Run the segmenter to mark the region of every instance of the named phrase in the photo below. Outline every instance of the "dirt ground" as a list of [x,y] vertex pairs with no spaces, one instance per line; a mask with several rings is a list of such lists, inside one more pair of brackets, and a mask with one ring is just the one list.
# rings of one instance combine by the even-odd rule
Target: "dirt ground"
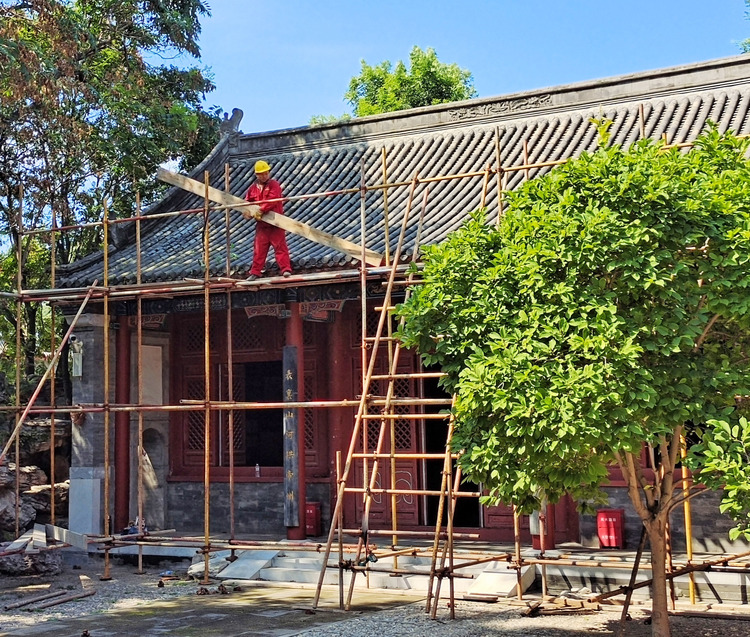
[[[206,585],[186,577],[183,569],[165,564],[144,567],[140,574],[136,564],[111,560],[109,580],[103,580],[104,565],[102,560],[89,558],[79,565],[65,565],[61,574],[12,577],[0,576],[0,635],[53,635],[57,637],[104,634],[108,637],[167,634],[184,636],[292,634],[341,620],[346,616],[338,608],[338,589],[327,589],[323,592],[318,611],[311,614],[314,588],[288,584],[274,585],[247,583],[220,587],[220,580]],[[390,593],[386,591],[365,591],[356,595],[356,614],[411,603],[424,597],[418,594]],[[8,606],[54,592],[63,592],[63,597],[93,592],[89,595],[47,608],[39,607],[55,598],[41,601],[18,608]],[[253,631],[248,633],[249,622]]]
[[[79,564],[66,564],[59,575],[47,576],[0,577],[0,636],[115,637],[170,635],[184,637],[244,637],[305,635],[320,637],[409,635],[413,637],[515,636],[520,637],[585,637],[615,634],[622,610],[616,606],[595,612],[525,616],[523,607],[500,603],[493,604],[457,601],[456,620],[450,620],[447,604],[442,601],[436,622],[424,614],[424,596],[419,592],[375,590],[355,590],[352,612],[338,610],[338,588],[325,586],[318,609],[311,611],[315,587],[310,585],[254,583],[229,584],[222,593],[217,580],[205,585],[180,575],[186,570],[168,564],[146,565],[140,574],[135,564],[112,560],[109,580],[102,580],[104,562],[90,557]],[[750,607],[713,608],[713,612],[739,613],[732,617],[706,617],[682,604],[682,615],[672,617],[673,637],[747,637],[750,632]],[[44,609],[41,602],[6,610],[6,606],[44,594],[62,591],[66,596],[94,591],[94,594]],[[638,605],[631,608],[632,621],[627,622],[625,637],[649,637],[652,628],[647,624],[648,606]]]

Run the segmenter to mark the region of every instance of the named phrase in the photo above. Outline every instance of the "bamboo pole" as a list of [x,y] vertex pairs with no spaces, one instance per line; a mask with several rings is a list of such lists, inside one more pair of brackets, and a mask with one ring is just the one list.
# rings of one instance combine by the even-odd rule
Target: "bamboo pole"
[[50,600],[36,606],[33,610],[39,610],[47,608],[71,601],[91,596],[95,594],[97,590],[91,589],[77,593],[66,595],[62,597],[56,597]]
[[[692,522],[690,494],[690,489],[692,485],[692,477],[689,470],[686,465],[687,451],[686,437],[682,434],[680,440],[680,453],[682,460],[681,468],[682,476],[682,487],[684,499],[683,505],[686,540],[686,551],[688,562],[692,562],[693,556],[693,545]],[[695,606],[696,600],[696,589],[694,573],[691,572],[689,576],[689,595],[691,604]]]
[[[338,535],[338,551],[339,555],[338,566],[338,572],[339,608],[343,610],[345,606],[344,595],[344,555],[343,532],[343,510],[339,508],[336,520]],[[335,462],[336,474],[336,484],[338,485],[341,479],[341,451],[336,449],[336,458]],[[333,518],[332,523],[333,526]]]
[[517,600],[523,600],[522,571],[521,540],[520,521],[520,514],[518,508],[514,504],[513,509],[514,535],[514,546],[517,574]]
[[389,216],[388,187],[387,162],[387,155],[385,145],[382,149],[381,159],[383,184],[383,199],[384,221],[384,262],[387,267],[391,265],[390,258],[390,239]]
[[[230,523],[230,538],[234,540],[236,536],[235,503],[235,461],[234,422],[235,410],[228,410],[228,439],[229,473]],[[226,327],[227,361],[227,397],[230,402],[234,402],[234,373],[233,350],[233,335],[232,312],[231,293],[228,289],[226,293],[227,304]],[[227,207],[225,211],[226,251],[226,277],[231,276],[231,270],[230,211]],[[225,163],[224,186],[227,193],[231,192],[229,163]]]
[[[211,392],[211,385],[210,316],[210,291],[208,285],[210,274],[210,243],[209,200],[210,176],[207,169],[204,173],[204,216],[203,239],[204,273],[204,292],[203,296],[204,324],[204,397],[206,401],[210,400]],[[210,547],[210,490],[211,438],[211,411],[207,406],[204,411],[204,547]],[[203,584],[209,584],[209,567],[210,555],[208,551],[204,549],[204,569]]]
[[628,610],[632,596],[634,586],[636,582],[638,572],[643,552],[645,548],[647,537],[645,526],[642,526],[640,539],[633,567],[631,573],[629,584],[627,588],[625,601],[623,605],[623,609],[621,615],[620,623],[618,627],[618,637],[624,637],[625,625],[628,615]]
[[[56,486],[55,482],[56,468],[56,423],[55,416],[53,412],[50,416],[50,521],[51,525],[56,525]],[[56,285],[56,213],[51,205],[51,218],[52,228],[50,236],[50,282],[53,289]],[[55,308],[50,303],[50,351],[56,351],[56,325]],[[56,368],[50,377],[50,407],[55,408],[57,403],[56,398]]]
[[[137,446],[138,462],[137,490],[138,526],[138,532],[142,534],[145,532],[144,495],[144,458],[145,454],[144,443],[144,411],[139,409],[137,413],[138,419],[138,442]],[[137,403],[140,407],[143,403],[143,322],[142,297],[137,297],[136,302],[136,310],[137,372]],[[140,286],[142,279],[141,242],[141,223],[139,219],[136,223],[136,252],[137,256],[136,269],[137,282]],[[143,552],[139,546],[138,559],[138,572],[143,574]],[[140,218],[140,193],[136,192],[136,207]]]
[[[105,290],[103,300],[103,373],[104,463],[104,536],[112,534],[111,506],[110,501],[111,479],[110,473],[111,453],[110,408],[110,327],[109,302],[106,289],[109,283],[109,263],[108,259],[109,229],[108,209],[106,199],[104,199],[103,204],[102,244],[103,258],[103,286]],[[111,580],[110,565],[110,551],[105,549],[105,559],[104,572],[100,579],[106,581]]]
[[485,171],[483,179],[483,185],[481,193],[480,207],[485,209],[486,205],[487,192],[489,185],[491,170],[491,166],[488,164]]
[[23,600],[5,605],[4,605],[3,609],[7,611],[25,606],[63,595],[67,592],[64,590],[60,590],[56,591],[53,591],[27,598]]
[[[20,416],[21,394],[21,367],[23,359],[21,354],[22,344],[21,339],[23,315],[23,305],[19,298],[16,305],[16,388],[15,397],[16,415],[15,420],[16,424],[15,428],[18,432],[15,438],[14,452],[15,456],[15,480],[14,484],[15,494],[15,519],[14,523],[15,537],[20,537],[20,476],[21,472],[20,461],[20,429],[24,418]],[[24,226],[23,217],[23,187],[19,185],[19,207],[17,221],[17,291],[21,293],[23,284],[23,269],[25,265],[23,251]],[[0,466],[7,452],[8,446],[0,457]]]
[[441,484],[436,517],[435,532],[433,540],[430,573],[427,590],[427,596],[425,608],[425,613],[430,613],[432,605],[433,593],[433,588],[437,563],[440,536],[445,505],[447,481],[449,480],[453,459],[453,454],[450,453],[450,439],[452,436],[453,422],[453,418],[451,417],[448,424],[448,429],[445,452],[441,454],[443,459],[443,469],[441,473]]
[[500,136],[499,127],[496,126],[494,138],[495,146],[495,158],[497,166],[496,172],[497,182],[498,213],[497,217],[496,226],[499,226],[503,215],[503,194],[505,190],[504,182],[505,174],[502,166],[502,162],[500,142]]

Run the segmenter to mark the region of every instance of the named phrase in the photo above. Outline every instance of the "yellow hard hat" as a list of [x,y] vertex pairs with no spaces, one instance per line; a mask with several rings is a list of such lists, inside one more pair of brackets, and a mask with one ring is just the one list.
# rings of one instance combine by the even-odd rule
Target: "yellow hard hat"
[[257,173],[262,173],[270,171],[270,166],[266,161],[260,160],[255,163],[254,171],[257,175]]

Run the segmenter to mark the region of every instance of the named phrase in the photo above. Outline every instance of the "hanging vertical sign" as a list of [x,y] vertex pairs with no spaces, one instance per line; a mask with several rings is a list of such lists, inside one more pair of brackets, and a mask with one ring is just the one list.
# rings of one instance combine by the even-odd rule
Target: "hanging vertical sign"
[[[299,452],[298,429],[298,410],[294,408],[285,408],[283,419],[284,442],[283,446],[284,458],[284,489],[285,493],[284,506],[284,513],[285,527],[299,527],[299,495],[298,456]],[[284,402],[293,402],[298,401],[297,346],[284,346],[283,351],[283,384]]]

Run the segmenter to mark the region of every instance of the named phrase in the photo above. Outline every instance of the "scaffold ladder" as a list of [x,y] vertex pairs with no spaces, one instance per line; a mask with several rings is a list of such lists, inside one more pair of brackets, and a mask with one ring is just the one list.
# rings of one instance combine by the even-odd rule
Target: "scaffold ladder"
[[[392,536],[392,550],[379,557],[393,558],[393,568],[376,567],[378,571],[399,574],[398,557],[405,554],[415,554],[415,549],[400,547],[399,537],[433,537],[429,575],[429,587],[426,612],[436,611],[442,580],[448,576],[453,602],[453,516],[460,475],[452,471],[457,455],[451,452],[453,425],[449,410],[442,413],[422,413],[419,409],[427,405],[451,407],[454,400],[396,396],[396,382],[443,377],[441,372],[398,372],[402,345],[392,334],[392,320],[394,289],[403,287],[405,298],[409,297],[412,287],[419,282],[413,268],[404,279],[399,266],[416,186],[419,180],[414,177],[382,303],[375,311],[380,315],[374,337],[367,336],[366,322],[363,318],[362,341],[363,352],[370,352],[369,357],[363,356],[362,391],[343,470],[339,458],[337,462],[337,495],[313,606],[317,608],[327,569],[338,569],[339,603],[341,608],[350,609],[357,574],[375,571],[372,565],[376,559],[370,540],[374,537]],[[436,421],[448,422],[444,453],[399,453],[395,441],[395,422],[404,419],[422,420],[427,425]],[[406,496],[439,496],[435,533],[399,530],[397,499]],[[396,463],[400,458],[419,461],[443,459],[440,490],[411,488],[401,489],[396,486]],[[391,529],[370,529],[372,500],[377,494],[390,498]],[[343,526],[343,509],[345,498],[361,496],[361,528],[349,530]],[[345,559],[343,535],[356,535],[358,539],[353,559]],[[374,374],[377,358],[383,354],[386,349],[388,358],[387,374]],[[369,426],[379,422],[377,441],[373,450],[368,448]],[[390,487],[377,486],[382,466],[390,469]],[[384,396],[372,396],[372,388],[375,381],[388,383]],[[355,463],[361,463],[362,487],[353,486]],[[333,544],[338,541],[338,562],[329,565]],[[344,571],[350,571],[348,590],[344,596]],[[419,224],[420,229],[428,194],[425,190]],[[416,259],[420,234],[418,230],[412,257]],[[366,300],[363,300],[363,314],[366,310]],[[409,413],[402,413],[405,406],[409,408]],[[443,531],[443,517],[447,522]],[[387,437],[389,450],[385,451]]]

